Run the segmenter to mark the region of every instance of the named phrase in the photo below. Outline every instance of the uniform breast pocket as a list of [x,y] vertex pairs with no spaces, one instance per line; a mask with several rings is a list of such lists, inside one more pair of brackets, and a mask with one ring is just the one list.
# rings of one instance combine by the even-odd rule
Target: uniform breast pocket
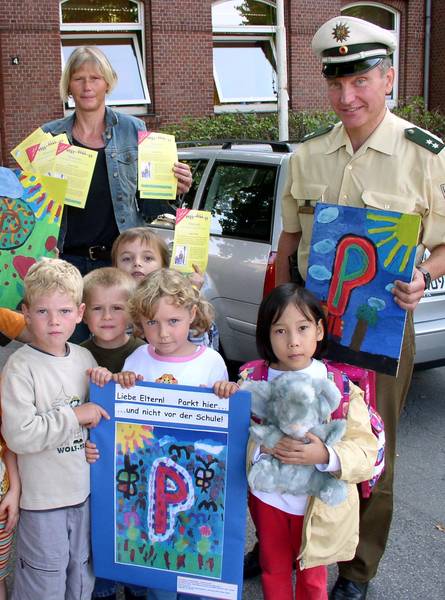
[[416,198],[414,197],[389,194],[382,192],[378,192],[367,190],[362,193],[362,200],[366,207],[381,210],[398,212],[406,214],[416,214]]
[[293,183],[291,189],[292,196],[296,199],[298,207],[298,213],[302,230],[303,239],[310,240],[312,232],[313,218],[316,205],[319,202],[323,202],[327,185],[300,183]]

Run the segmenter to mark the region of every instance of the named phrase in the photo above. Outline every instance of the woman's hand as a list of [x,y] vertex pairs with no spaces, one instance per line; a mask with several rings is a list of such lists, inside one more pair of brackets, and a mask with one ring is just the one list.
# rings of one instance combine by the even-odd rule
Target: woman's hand
[[192,176],[190,168],[187,164],[179,162],[175,162],[173,169],[174,174],[177,179],[177,193],[178,195],[186,193],[190,190],[192,183]]
[[273,449],[273,455],[284,464],[299,464],[304,465],[325,464],[329,463],[329,453],[326,447],[320,438],[309,432],[304,435],[309,442],[294,439],[286,436],[280,439]]

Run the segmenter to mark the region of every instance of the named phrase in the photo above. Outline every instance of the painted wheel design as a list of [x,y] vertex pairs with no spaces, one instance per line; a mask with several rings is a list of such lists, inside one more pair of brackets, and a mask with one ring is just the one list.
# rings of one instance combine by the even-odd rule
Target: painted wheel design
[[17,248],[23,245],[32,233],[35,225],[35,216],[33,211],[23,200],[0,197],[0,250],[7,250]]

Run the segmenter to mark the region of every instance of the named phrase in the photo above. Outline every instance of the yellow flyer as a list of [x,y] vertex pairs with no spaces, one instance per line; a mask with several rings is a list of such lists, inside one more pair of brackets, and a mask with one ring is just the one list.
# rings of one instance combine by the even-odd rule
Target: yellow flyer
[[208,252],[210,229],[211,213],[208,211],[202,211],[187,209],[177,209],[176,216],[176,222],[174,240],[170,267],[185,273],[190,273],[194,271],[193,264],[197,264],[201,271],[205,272],[208,261]]
[[177,180],[172,171],[174,164],[178,159],[176,145],[174,136],[160,133],[140,131],[138,135],[138,187],[141,198],[152,199],[175,199],[177,191]]
[[39,127],[34,131],[11,151],[11,154],[23,171],[28,172],[33,171],[31,164],[41,144],[48,140],[52,139],[51,134],[45,132]]
[[61,142],[59,142],[56,152],[55,160],[53,166],[53,170],[46,174],[67,180],[68,184],[65,201],[65,204],[84,209],[98,152],[86,148],[82,148]]
[[57,136],[52,137],[48,140],[44,140],[39,146],[36,153],[35,153],[30,161],[30,167],[33,172],[44,174],[54,171],[54,163],[56,159],[56,153],[60,142],[67,144],[69,143],[66,134],[61,134]]

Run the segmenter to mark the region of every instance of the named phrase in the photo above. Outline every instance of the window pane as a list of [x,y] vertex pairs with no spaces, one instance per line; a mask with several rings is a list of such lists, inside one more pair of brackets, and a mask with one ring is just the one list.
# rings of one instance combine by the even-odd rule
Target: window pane
[[362,5],[348,8],[341,10],[341,14],[359,18],[368,21],[388,30],[395,30],[395,17],[394,13],[379,7]]
[[269,3],[262,2],[255,0],[233,0],[225,2],[214,3],[212,7],[212,26],[222,26],[231,27],[244,25],[248,26],[267,25],[272,26],[276,25],[276,8]]
[[219,163],[215,167],[204,192],[204,202],[200,209],[210,211],[212,216],[211,227],[211,234],[220,234],[225,236],[266,242],[270,241],[271,234],[275,184],[277,168],[273,166],[269,166],[246,164],[242,165],[236,164]]
[[114,23],[118,24],[123,23],[138,23],[138,5],[130,0],[69,0],[62,4],[62,24],[75,23]]
[[72,40],[66,39],[62,41],[62,49],[65,62],[66,62],[72,51],[80,46],[96,46],[104,52],[118,75],[118,83],[112,92],[108,96],[109,102],[118,101],[133,100],[145,101],[144,90],[132,38],[115,39],[109,41],[104,39],[99,44],[96,39],[92,39]]
[[269,40],[244,43],[224,43],[216,42],[213,51],[214,68],[216,75],[218,94],[222,102],[259,101],[276,101],[277,92],[275,63],[270,42]]

